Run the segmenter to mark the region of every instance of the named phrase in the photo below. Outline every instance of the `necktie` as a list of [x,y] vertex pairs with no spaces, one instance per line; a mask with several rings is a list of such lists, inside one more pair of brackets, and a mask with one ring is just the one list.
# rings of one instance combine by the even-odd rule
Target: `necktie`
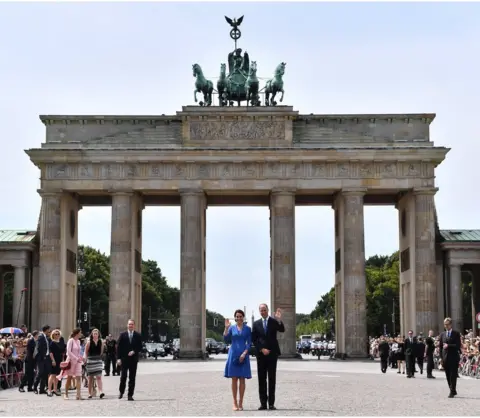
[[132,337],[133,337],[131,332],[129,332],[129,338],[131,344],[132,342]]
[[267,332],[267,319],[264,319],[264,331],[266,335]]
[[450,338],[450,331],[447,332],[447,337]]

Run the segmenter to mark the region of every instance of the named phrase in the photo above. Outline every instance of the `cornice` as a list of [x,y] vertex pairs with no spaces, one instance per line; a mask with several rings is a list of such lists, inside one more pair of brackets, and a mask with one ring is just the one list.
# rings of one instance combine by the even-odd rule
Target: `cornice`
[[427,148],[401,149],[386,148],[312,149],[286,148],[242,149],[188,149],[184,148],[154,149],[54,149],[41,148],[24,150],[34,164],[63,163],[116,163],[123,162],[127,163],[174,162],[223,162],[227,161],[240,162],[267,162],[271,161],[280,162],[388,162],[410,163],[415,162],[433,163],[438,166],[444,159],[450,149],[442,147]]
[[178,122],[188,119],[214,117],[219,119],[237,117],[259,117],[270,116],[275,118],[284,117],[296,121],[335,121],[339,123],[361,123],[365,121],[372,123],[383,121],[390,123],[402,121],[406,124],[416,122],[431,124],[436,117],[436,113],[391,114],[300,114],[290,106],[262,107],[206,107],[186,106],[174,115],[48,115],[39,115],[40,120],[46,125],[62,125],[79,124],[83,125],[94,124],[120,124],[124,123],[133,124],[149,124],[153,126],[161,123]]

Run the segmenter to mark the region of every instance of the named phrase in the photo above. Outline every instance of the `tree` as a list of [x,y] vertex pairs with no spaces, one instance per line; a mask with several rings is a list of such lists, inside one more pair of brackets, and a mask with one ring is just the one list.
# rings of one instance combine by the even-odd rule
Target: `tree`
[[[398,251],[390,256],[383,256],[375,255],[366,260],[365,268],[366,280],[366,294],[367,304],[366,308],[367,322],[367,333],[370,335],[378,335],[383,334],[385,324],[388,332],[392,333],[392,313],[395,320],[396,327],[395,331],[399,331],[399,321],[400,319],[398,297],[399,299],[399,258]],[[322,295],[315,308],[310,314],[308,318],[302,316],[302,321],[297,321],[297,335],[330,332],[330,319],[335,317],[335,287],[332,287],[329,292]]]
[[329,292],[321,296],[321,299],[317,303],[315,309],[311,312],[310,316],[312,319],[327,318],[335,318],[335,287],[332,287]]
[[[180,292],[178,288],[169,286],[167,281],[156,261],[150,260],[143,260],[142,267],[142,334],[146,336],[152,334],[156,337],[163,335],[170,339],[179,337],[179,328],[178,323],[180,315]],[[85,277],[78,280],[81,287],[80,316],[83,321],[84,312],[87,312],[91,301],[91,325],[97,327],[105,335],[108,331],[108,322],[110,267],[109,257],[99,251],[87,246],[79,246],[79,251],[83,250]],[[207,336],[220,340],[222,336],[225,318],[221,315],[207,310]],[[83,329],[87,330],[89,324],[83,323]]]

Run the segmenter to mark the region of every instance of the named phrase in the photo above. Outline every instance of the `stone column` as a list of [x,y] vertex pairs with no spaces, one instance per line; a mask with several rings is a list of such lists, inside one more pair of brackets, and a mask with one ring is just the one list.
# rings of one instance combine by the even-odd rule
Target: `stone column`
[[366,292],[365,259],[364,230],[364,190],[342,190],[344,208],[343,231],[344,253],[343,265],[344,269],[344,276],[345,332],[345,348],[347,356],[351,358],[366,358],[367,352]]
[[293,358],[298,357],[296,346],[295,271],[295,189],[275,189],[271,191],[270,202],[271,270],[271,315],[273,316],[277,308],[282,309],[282,320],[285,326],[285,332],[277,334],[282,358]]
[[203,190],[181,190],[181,271],[180,294],[180,359],[200,359],[204,357],[206,332],[206,304],[205,259],[205,234],[206,198]]
[[12,300],[12,310],[13,326],[19,327],[25,323],[25,307],[27,302],[26,297],[25,291],[24,291],[26,283],[25,277],[26,273],[26,266],[14,266],[14,282]]
[[414,189],[415,205],[415,279],[416,315],[415,330],[417,334],[421,332],[427,333],[431,329],[438,333],[438,310],[437,289],[435,239],[435,217],[434,196],[437,190],[433,188],[426,189]]
[[479,324],[476,320],[476,316],[480,311],[480,265],[479,264],[471,266],[472,278],[472,293],[471,297],[472,313],[473,335],[478,336],[480,331],[478,326]]
[[134,269],[134,261],[132,255],[132,227],[135,215],[132,210],[133,202],[133,193],[123,193],[119,192],[112,195],[111,251],[110,256],[110,278],[109,301],[109,332],[117,339],[120,333],[126,330],[128,320],[130,319],[131,311],[132,270]]
[[453,329],[463,333],[463,311],[461,270],[462,266],[459,264],[450,264],[449,268],[450,272],[449,276],[450,286],[450,315],[452,322]]
[[5,294],[4,289],[5,289],[4,284],[4,278],[5,272],[2,265],[1,267],[0,265],[0,322],[1,326],[4,326],[4,309],[5,303],[4,299]]
[[38,288],[38,322],[41,326],[46,325],[55,326],[61,323],[60,312],[60,306],[61,266],[61,261],[62,257],[61,250],[61,193],[41,193],[42,197],[42,208],[40,230],[40,242],[39,246],[40,256],[40,262]]

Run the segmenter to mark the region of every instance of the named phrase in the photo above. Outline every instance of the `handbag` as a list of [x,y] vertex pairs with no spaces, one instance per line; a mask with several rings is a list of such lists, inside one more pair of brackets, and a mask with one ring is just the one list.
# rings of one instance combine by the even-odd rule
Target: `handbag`
[[63,370],[69,370],[71,368],[71,364],[69,360],[66,360],[64,357],[64,362],[63,360],[60,364],[60,369]]

